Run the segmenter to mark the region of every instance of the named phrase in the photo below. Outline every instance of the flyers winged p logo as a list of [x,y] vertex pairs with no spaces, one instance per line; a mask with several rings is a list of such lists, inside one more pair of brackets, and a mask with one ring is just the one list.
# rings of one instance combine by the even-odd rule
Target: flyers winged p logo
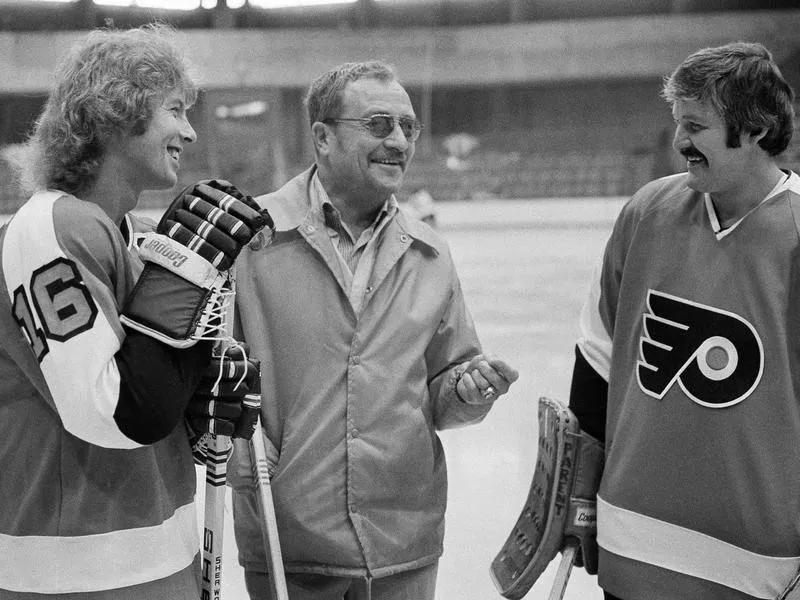
[[727,407],[742,402],[755,388],[763,375],[764,356],[762,343],[754,327],[736,314],[653,290],[648,290],[647,311],[644,315],[637,374],[640,388],[647,394],[660,400],[676,381],[691,399],[701,405],[713,408]]

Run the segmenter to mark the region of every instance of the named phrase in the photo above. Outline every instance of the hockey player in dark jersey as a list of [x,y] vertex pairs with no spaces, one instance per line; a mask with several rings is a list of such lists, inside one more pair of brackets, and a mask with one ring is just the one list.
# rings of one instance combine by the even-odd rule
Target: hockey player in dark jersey
[[[194,242],[192,251],[169,236],[186,226],[148,233],[137,254],[131,242],[140,233],[126,214],[135,207],[141,191],[174,187],[183,149],[197,138],[186,116],[197,95],[168,27],[150,26],[126,31],[108,29],[92,31],[66,56],[32,137],[19,157],[22,179],[34,194],[0,231],[0,551],[0,599],[54,597],[129,600],[151,599],[195,600],[200,596],[198,551],[200,547],[194,501],[196,477],[184,419],[204,423],[190,401],[211,359],[212,341],[201,340],[209,324],[200,318],[218,293],[221,271],[266,221],[256,206],[227,183],[210,182],[182,191],[173,206],[205,194],[239,210],[240,219],[226,213],[217,224],[203,226],[207,239]],[[228,236],[226,222],[245,234],[236,240]],[[224,247],[218,267],[205,259],[216,257],[217,243]],[[213,426],[235,426],[242,409],[225,423]],[[189,314],[190,330],[178,325]]]
[[676,123],[673,148],[686,158],[686,172],[653,181],[637,192],[619,214],[582,314],[570,403],[584,430],[605,442],[606,463],[597,499],[598,578],[607,598],[628,600],[712,600],[775,599],[790,587],[800,567],[800,404],[797,393],[800,382],[800,274],[798,228],[800,221],[800,177],[779,167],[778,158],[793,136],[793,93],[769,53],[761,44],[734,43],[693,53],[666,79],[663,91]]

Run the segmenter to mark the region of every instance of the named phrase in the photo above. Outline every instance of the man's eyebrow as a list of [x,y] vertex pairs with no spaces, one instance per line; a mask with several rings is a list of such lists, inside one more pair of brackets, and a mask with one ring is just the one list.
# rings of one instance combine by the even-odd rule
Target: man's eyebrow
[[685,121],[705,121],[706,119],[705,117],[691,113],[687,113],[689,114],[684,114],[679,117],[672,117],[676,121],[682,120]]

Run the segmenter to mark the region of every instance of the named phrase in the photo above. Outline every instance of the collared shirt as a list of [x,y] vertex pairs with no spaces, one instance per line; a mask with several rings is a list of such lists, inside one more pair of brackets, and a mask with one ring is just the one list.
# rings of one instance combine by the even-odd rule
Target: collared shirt
[[320,214],[340,262],[347,286],[348,295],[354,310],[358,314],[372,273],[381,234],[398,210],[398,204],[394,194],[385,202],[372,224],[355,239],[342,219],[339,211],[331,202],[318,177],[316,172],[311,179],[310,194],[312,208],[316,214]]

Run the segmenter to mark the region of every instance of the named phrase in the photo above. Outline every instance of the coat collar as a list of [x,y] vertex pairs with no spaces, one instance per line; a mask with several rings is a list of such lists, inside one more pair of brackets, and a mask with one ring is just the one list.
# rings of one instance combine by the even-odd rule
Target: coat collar
[[[254,198],[259,205],[268,210],[274,221],[277,232],[295,230],[301,227],[310,225],[313,220],[310,196],[309,192],[312,178],[316,170],[316,165],[312,165],[309,169],[299,174],[275,192]],[[401,235],[405,234],[428,247],[435,253],[439,253],[440,242],[430,228],[420,222],[407,217],[402,210],[399,210],[392,222],[399,228]]]

